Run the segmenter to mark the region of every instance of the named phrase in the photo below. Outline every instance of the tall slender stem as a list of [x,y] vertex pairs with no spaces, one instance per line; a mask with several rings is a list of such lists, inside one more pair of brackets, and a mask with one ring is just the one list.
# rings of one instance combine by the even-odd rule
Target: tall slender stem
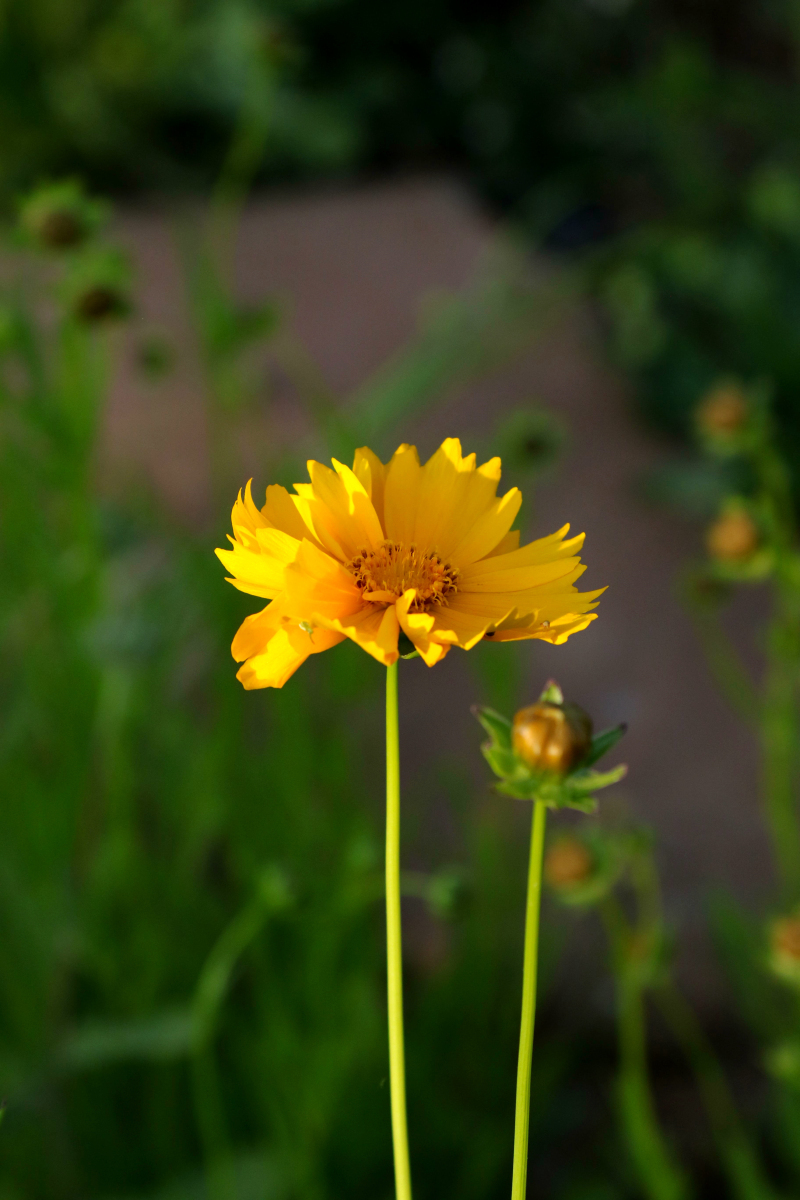
[[800,831],[796,793],[798,760],[796,731],[798,714],[797,685],[800,620],[796,611],[797,603],[785,584],[777,598],[777,610],[768,633],[767,646],[767,668],[761,718],[761,733],[763,764],[763,788],[766,810],[785,903],[795,903],[800,897]]
[[391,1111],[395,1172],[396,1200],[412,1200],[406,1109],[403,1017],[400,880],[400,786],[397,667],[396,663],[387,668],[386,693],[386,774],[387,796],[386,831],[386,896],[388,1009]]
[[667,979],[655,992],[655,998],[666,1020],[692,1067],[730,1185],[733,1196],[738,1200],[777,1200],[778,1195],[765,1175],[760,1159],[741,1120],[722,1068],[693,1010],[671,979]]
[[536,1002],[539,918],[540,910],[542,868],[546,815],[546,805],[538,800],[534,805],[531,835],[527,893],[524,951],[522,1007],[516,1093],[515,1124],[512,1187],[511,1200],[525,1200],[527,1181],[527,1168],[530,1104],[530,1085]]
[[662,1133],[654,1103],[648,1070],[644,985],[629,957],[631,938],[634,932],[615,896],[609,895],[600,908],[609,941],[616,988],[616,1010],[620,1063],[616,1089],[619,1116],[633,1165],[638,1175],[642,1189],[648,1200],[687,1200],[689,1188],[681,1170],[673,1158]]

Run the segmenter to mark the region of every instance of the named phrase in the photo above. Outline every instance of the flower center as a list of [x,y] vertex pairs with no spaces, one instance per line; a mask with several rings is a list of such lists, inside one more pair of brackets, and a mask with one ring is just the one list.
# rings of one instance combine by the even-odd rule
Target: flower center
[[374,603],[392,603],[411,587],[418,592],[410,607],[411,612],[425,612],[435,605],[445,605],[458,589],[458,569],[445,563],[436,552],[422,552],[413,544],[407,548],[400,543],[386,541],[376,549],[366,549],[359,552],[346,564],[346,568],[355,576],[356,584],[362,591],[363,599]]

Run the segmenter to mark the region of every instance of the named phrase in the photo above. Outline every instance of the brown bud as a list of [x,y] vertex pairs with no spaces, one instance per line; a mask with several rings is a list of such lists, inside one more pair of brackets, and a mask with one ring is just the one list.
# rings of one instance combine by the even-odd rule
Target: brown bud
[[697,421],[701,430],[710,435],[730,435],[739,431],[746,421],[748,412],[746,399],[740,388],[734,384],[724,384],[712,389],[701,402],[697,410]]
[[554,890],[569,888],[588,880],[594,869],[594,862],[592,856],[582,842],[571,836],[564,836],[555,841],[548,850],[545,858],[544,871],[546,881]]
[[514,715],[512,741],[515,752],[528,766],[565,775],[587,752],[591,743],[592,726],[589,716],[576,705],[568,703],[562,705],[541,702],[522,709]]
[[53,209],[43,214],[37,224],[35,232],[42,244],[53,249],[63,249],[76,245],[82,241],[86,232],[83,224],[75,213],[65,209]]
[[741,562],[751,557],[759,547],[759,534],[756,524],[748,514],[742,510],[731,510],[720,516],[708,529],[706,535],[706,545],[710,556],[721,562]]
[[128,304],[125,298],[117,289],[104,285],[95,285],[79,295],[75,303],[75,314],[81,319],[88,322],[96,322],[115,317],[123,316],[128,310]]
[[780,918],[774,921],[771,927],[770,934],[771,949],[775,957],[800,969],[800,916]]

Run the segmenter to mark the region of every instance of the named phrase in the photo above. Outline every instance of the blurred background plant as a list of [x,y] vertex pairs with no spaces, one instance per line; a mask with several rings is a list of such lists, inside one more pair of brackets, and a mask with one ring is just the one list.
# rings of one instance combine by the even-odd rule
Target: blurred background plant
[[[534,1061],[531,1155],[543,1193],[569,1200],[729,1196],[757,1200],[800,1194],[800,1025],[798,1019],[800,840],[796,806],[800,600],[795,514],[800,476],[800,360],[797,349],[800,195],[795,6],[541,0],[497,5],[322,3],[7,0],[0,15],[0,203],[5,221],[0,290],[0,778],[0,1092],[9,1102],[0,1130],[0,1200],[309,1198],[392,1194],[386,1113],[379,810],[370,791],[380,772],[373,673],[348,647],[318,659],[281,695],[244,695],[233,682],[228,646],[244,608],[210,557],[239,478],[234,421],[266,401],[257,356],[266,350],[292,381],[318,448],[343,455],[365,442],[389,451],[402,422],[526,347],[582,291],[594,298],[611,355],[652,427],[674,439],[674,459],[645,480],[647,495],[707,524],[707,560],[688,572],[683,592],[720,685],[757,739],[779,885],[769,908],[752,912],[720,894],[711,919],[740,1017],[734,1061],[721,1061],[678,987],[649,839],[608,822],[552,844],[551,889],[574,909],[599,907],[607,935],[617,1028],[567,1033],[546,1002],[564,929],[553,906],[545,918],[543,1035]],[[232,255],[240,209],[253,186],[423,170],[458,170],[488,206],[514,221],[519,239],[472,290],[433,305],[414,340],[349,397],[334,396],[273,295],[243,307],[233,285]],[[462,855],[405,876],[405,893],[448,942],[442,961],[409,962],[409,1083],[419,1197],[504,1196],[509,1182],[524,864],[509,805],[467,807],[465,775],[445,766],[441,788],[459,825]],[[136,304],[136,270],[117,246],[97,192],[124,200],[157,197],[180,214],[178,236],[204,380],[218,528],[187,531],[145,490],[113,501],[96,486],[99,431],[124,321]],[[565,430],[550,414],[528,407],[499,427],[492,449],[527,492],[557,461]],[[707,1114],[710,1150],[695,1145],[664,1105],[666,1032],[682,1050]],[[727,637],[723,603],[741,588],[765,593],[764,677],[756,680]],[[510,654],[475,655],[481,697],[509,712],[527,699]],[[140,345],[138,367],[147,378],[170,378],[175,351],[157,331]],[[533,285],[522,245],[559,256],[560,271]],[[268,464],[273,478],[296,479],[300,447]]]
[[[381,831],[369,784],[381,761],[373,708],[377,677],[346,649],[287,693],[249,696],[233,685],[228,645],[242,601],[218,576],[207,535],[187,534],[146,498],[120,505],[98,496],[95,481],[98,428],[120,321],[130,308],[130,267],[102,229],[107,210],[67,183],[30,194],[10,239],[2,314],[2,677],[3,713],[0,860],[2,930],[0,1078],[11,1109],[2,1130],[1,1196],[147,1195],[177,1178],[173,1196],[323,1196],[341,1191],[388,1194],[392,1181],[388,1128],[382,1113],[384,1063]],[[447,970],[409,981],[417,1034],[408,1069],[419,1103],[414,1124],[430,1195],[456,1176],[459,1194],[477,1196],[502,1186],[513,1101],[491,1066],[506,1044],[512,1069],[517,1017],[505,982],[513,967],[516,889],[503,883],[506,833],[482,817],[468,829],[470,872],[445,862],[437,873],[409,872],[404,886],[453,936]],[[323,409],[321,433],[334,447],[356,429],[376,434],[465,372],[477,371],[539,327],[545,296],[508,277],[456,302],[338,416]],[[237,319],[220,287],[197,323],[209,368],[208,405],[219,423],[249,401],[245,354],[252,340],[278,336],[279,313],[224,346],[226,386],[219,386],[220,327]],[[543,1058],[541,1103],[566,1070],[569,1054],[560,1047]],[[219,494],[235,494],[226,440],[215,443]],[[471,1152],[464,1155],[463,1129],[470,1128]]]

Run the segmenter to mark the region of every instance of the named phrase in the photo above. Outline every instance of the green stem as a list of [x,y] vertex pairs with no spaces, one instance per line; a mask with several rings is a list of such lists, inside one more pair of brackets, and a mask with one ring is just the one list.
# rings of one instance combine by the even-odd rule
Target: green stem
[[616,1008],[620,1062],[617,1084],[617,1098],[622,1128],[634,1166],[647,1200],[686,1200],[689,1190],[682,1173],[673,1160],[660,1129],[650,1085],[647,1060],[646,1027],[643,983],[637,977],[636,964],[629,961],[631,931],[624,913],[612,895],[600,907],[609,940],[616,987]]
[[195,1111],[201,1137],[208,1193],[211,1200],[235,1200],[236,1189],[232,1171],[231,1154],[219,1090],[219,1085],[211,1046],[203,1045],[194,1049],[191,1061],[192,1089]]
[[513,1170],[511,1200],[525,1200],[527,1181],[528,1138],[529,1134],[531,1069],[535,1018],[538,956],[538,941],[543,853],[547,808],[542,801],[534,803],[532,822],[527,892],[524,952],[522,1005],[516,1095]]
[[797,780],[797,757],[796,734],[798,714],[797,707],[798,621],[791,598],[780,594],[777,601],[778,609],[768,633],[768,660],[762,711],[761,731],[763,760],[763,789],[765,805],[785,901],[792,904],[800,897],[800,833],[795,789]]
[[692,610],[695,629],[711,672],[730,705],[740,718],[752,726],[758,720],[760,713],[760,702],[756,688],[745,666],[721,625],[718,614]]
[[655,998],[676,1039],[681,1046],[693,1070],[717,1145],[736,1200],[776,1200],[777,1194],[765,1176],[754,1147],[742,1123],[721,1066],[693,1010],[671,980],[655,991]]
[[400,885],[400,789],[397,662],[387,668],[386,691],[386,775],[387,797],[386,832],[386,893],[388,1009],[391,1111],[395,1172],[396,1200],[412,1200],[406,1109],[403,1020],[401,916]]

